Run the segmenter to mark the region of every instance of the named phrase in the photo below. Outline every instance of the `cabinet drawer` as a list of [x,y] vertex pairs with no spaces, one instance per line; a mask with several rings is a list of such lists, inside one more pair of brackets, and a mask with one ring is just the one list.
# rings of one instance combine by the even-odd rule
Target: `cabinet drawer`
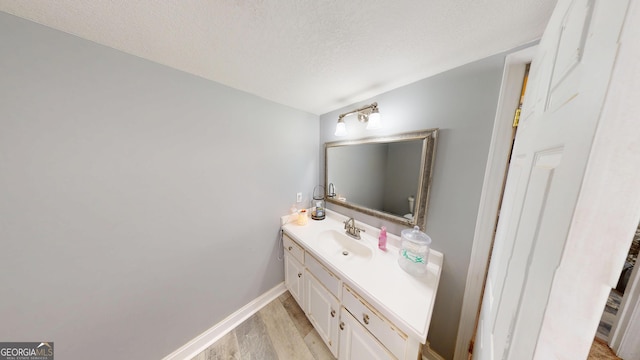
[[342,306],[340,318],[341,322],[339,326],[341,333],[338,358],[348,360],[359,360],[363,359],[370,360],[397,360],[397,358],[386,348]]
[[305,253],[303,248],[292,240],[288,235],[284,234],[283,235],[283,240],[282,238],[284,249],[293,255],[301,264],[305,264],[304,253]]
[[338,299],[340,298],[341,280],[337,277],[312,256],[307,256],[306,268]]
[[358,295],[351,289],[345,285],[343,291],[343,306],[375,337],[396,357],[401,359],[404,358],[404,354],[407,340],[407,336],[401,332],[388,320],[380,314],[369,304]]

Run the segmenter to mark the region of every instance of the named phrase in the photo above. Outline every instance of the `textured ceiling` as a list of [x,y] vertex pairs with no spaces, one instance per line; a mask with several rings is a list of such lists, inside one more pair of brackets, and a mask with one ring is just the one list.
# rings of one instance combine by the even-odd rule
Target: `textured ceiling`
[[322,114],[471,61],[506,50],[539,38],[557,0],[245,0],[0,0],[0,10],[92,41],[245,91],[273,101],[316,114]]

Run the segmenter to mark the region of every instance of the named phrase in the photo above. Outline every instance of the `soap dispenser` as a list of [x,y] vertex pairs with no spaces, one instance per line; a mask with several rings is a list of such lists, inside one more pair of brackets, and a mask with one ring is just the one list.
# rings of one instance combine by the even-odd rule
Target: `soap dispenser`
[[384,226],[382,226],[380,231],[379,238],[378,246],[380,250],[386,251],[387,250],[386,246],[387,242],[387,236],[386,227]]

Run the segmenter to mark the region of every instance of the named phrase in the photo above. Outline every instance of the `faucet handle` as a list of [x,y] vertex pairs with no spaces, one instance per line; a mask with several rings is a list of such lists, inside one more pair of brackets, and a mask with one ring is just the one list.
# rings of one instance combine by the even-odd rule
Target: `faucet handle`
[[356,228],[355,224],[352,230],[355,239],[360,240],[361,238],[360,232],[365,232],[365,229],[364,229],[357,227]]

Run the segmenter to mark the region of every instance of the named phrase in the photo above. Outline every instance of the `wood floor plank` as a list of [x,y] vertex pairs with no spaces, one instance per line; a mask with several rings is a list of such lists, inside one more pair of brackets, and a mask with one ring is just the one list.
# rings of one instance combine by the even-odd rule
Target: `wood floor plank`
[[330,350],[326,345],[316,330],[312,329],[304,339],[305,343],[311,352],[315,360],[337,360],[332,354]]
[[288,291],[287,291],[212,345],[191,360],[279,360],[300,359],[331,360],[335,359],[307,318],[303,311]]
[[282,303],[283,306],[292,320],[297,329],[303,338],[307,336],[313,329],[313,325],[309,321],[304,312],[300,307],[294,297],[291,296]]
[[284,303],[286,300],[292,297],[291,293],[288,290],[286,291],[278,297],[279,300]]
[[616,356],[613,350],[608,346],[606,342],[601,341],[597,339],[594,339],[587,360],[622,360],[620,357]]
[[278,355],[275,350],[272,343],[266,327],[261,317],[257,313],[241,324],[234,330],[239,348],[240,355],[240,359],[245,360],[278,360]]
[[206,360],[206,354],[209,348],[208,348],[204,351],[203,351],[191,359],[194,360]]
[[235,330],[225,335],[214,344],[207,349],[203,353],[207,356],[202,360],[240,360],[240,352]]
[[262,318],[267,330],[268,334],[279,359],[314,360],[313,356],[287,312],[279,301],[272,301],[257,313]]

